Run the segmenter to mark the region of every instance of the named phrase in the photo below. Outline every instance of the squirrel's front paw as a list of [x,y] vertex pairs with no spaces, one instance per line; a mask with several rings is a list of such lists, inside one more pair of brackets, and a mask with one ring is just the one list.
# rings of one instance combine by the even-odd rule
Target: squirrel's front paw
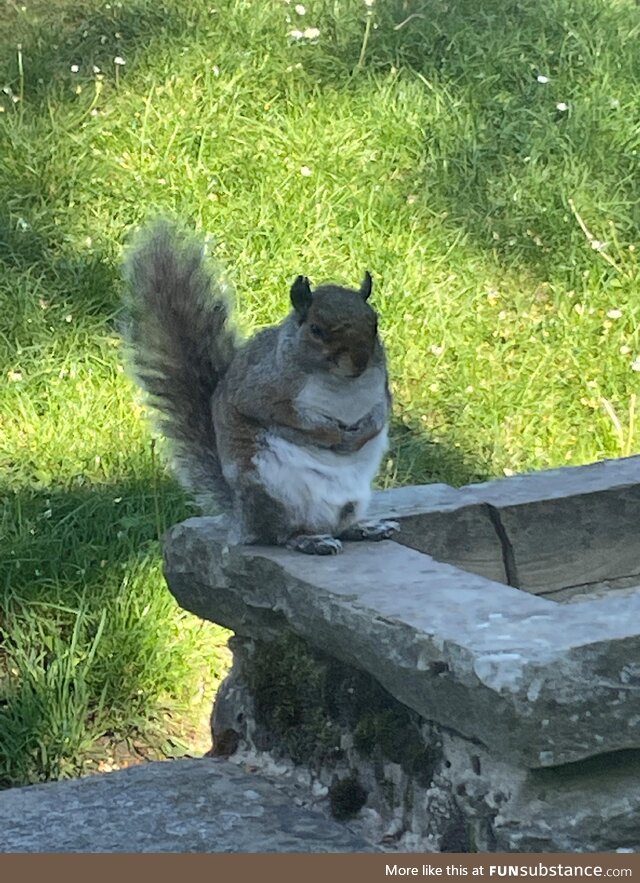
[[380,520],[357,523],[348,528],[345,532],[341,534],[341,538],[345,540],[356,541],[380,541],[388,539],[401,528],[399,523],[391,520]]
[[291,538],[286,544],[286,548],[306,554],[313,555],[334,555],[342,552],[342,543],[337,539],[330,535],[324,535],[299,535]]

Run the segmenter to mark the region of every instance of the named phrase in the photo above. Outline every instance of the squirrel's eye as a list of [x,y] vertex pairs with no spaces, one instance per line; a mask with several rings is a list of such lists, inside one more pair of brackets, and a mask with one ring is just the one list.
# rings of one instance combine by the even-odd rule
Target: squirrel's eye
[[310,324],[310,331],[313,336],[321,339],[325,336],[322,328],[316,324]]

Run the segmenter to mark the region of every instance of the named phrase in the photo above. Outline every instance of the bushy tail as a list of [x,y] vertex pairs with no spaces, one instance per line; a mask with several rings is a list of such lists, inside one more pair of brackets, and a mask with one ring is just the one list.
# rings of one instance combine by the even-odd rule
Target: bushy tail
[[206,265],[202,242],[192,240],[166,222],[160,222],[141,234],[131,249],[125,264],[129,312],[126,331],[135,376],[160,416],[160,430],[172,443],[174,469],[180,482],[206,511],[229,507],[231,494],[220,467],[211,413],[211,397],[232,359],[236,348],[236,338],[229,325],[230,309],[221,283]]

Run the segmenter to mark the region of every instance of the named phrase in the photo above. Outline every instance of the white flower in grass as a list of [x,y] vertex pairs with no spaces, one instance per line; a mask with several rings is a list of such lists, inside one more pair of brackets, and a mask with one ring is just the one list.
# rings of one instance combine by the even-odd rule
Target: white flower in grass
[[561,112],[566,112],[569,108],[567,103],[563,102],[558,102],[556,105],[556,109]]
[[307,166],[302,166],[300,169],[300,174],[305,177],[310,177],[312,174],[312,170]]
[[306,8],[301,4],[297,4],[294,8],[296,13],[301,16],[304,16],[306,13]]
[[297,29],[296,29],[289,31],[289,36],[294,39],[297,40],[303,39],[303,32]]
[[631,364],[631,370],[635,371],[636,372],[640,372],[640,357],[639,355]]
[[117,56],[113,59],[115,65],[119,66],[123,66],[127,63],[126,62],[122,57],[118,56]]
[[101,71],[100,67],[96,66],[98,65],[93,65],[92,70],[94,74],[99,74]]
[[320,29],[313,27],[305,29],[303,33],[304,38],[310,40],[317,39],[320,35]]
[[613,319],[617,319],[621,318],[623,314],[622,309],[614,308],[609,310],[606,314],[608,318]]
[[549,83],[549,77],[546,76],[540,73],[537,77],[537,82],[542,84],[546,84]]
[[70,68],[71,72],[74,73],[78,73],[79,71],[79,65],[77,64],[72,64]]
[[23,380],[23,374],[19,371],[9,371],[7,375],[9,382],[19,382]]
[[370,8],[374,6],[375,2],[375,0],[364,0],[364,5]]

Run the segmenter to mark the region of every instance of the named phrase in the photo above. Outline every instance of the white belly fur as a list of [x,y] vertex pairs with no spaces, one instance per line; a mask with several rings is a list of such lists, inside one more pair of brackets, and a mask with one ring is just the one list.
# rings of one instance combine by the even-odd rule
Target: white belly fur
[[[387,444],[387,428],[352,455],[340,455],[324,449],[297,446],[272,434],[267,434],[264,447],[252,458],[264,486],[272,497],[282,502],[290,513],[292,526],[303,532],[332,534],[365,516],[371,493],[371,483],[377,472]],[[354,513],[346,522],[340,512],[348,502],[354,504]]]

